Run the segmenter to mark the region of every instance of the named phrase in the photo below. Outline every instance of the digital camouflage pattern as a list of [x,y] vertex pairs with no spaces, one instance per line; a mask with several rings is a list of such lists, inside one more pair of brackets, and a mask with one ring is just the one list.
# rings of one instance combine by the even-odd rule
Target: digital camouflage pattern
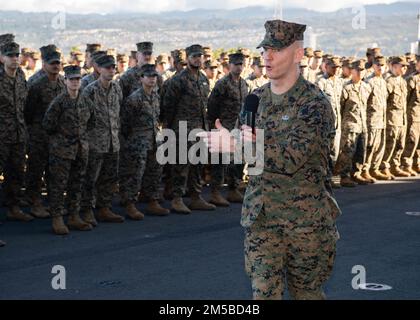
[[325,95],[314,85],[305,80],[300,76],[295,85],[286,93],[280,96],[273,95],[269,83],[253,92],[259,96],[260,100],[256,121],[256,128],[265,130],[264,161],[264,170],[261,175],[251,176],[244,198],[241,223],[245,228],[245,263],[247,272],[251,278],[254,298],[261,299],[280,299],[285,285],[283,275],[286,275],[289,291],[295,299],[324,299],[321,286],[328,278],[332,269],[335,253],[335,244],[338,237],[335,222],[340,210],[331,193],[330,178],[331,174],[330,151],[335,132],[335,117],[331,106]]
[[84,96],[79,95],[77,99],[72,99],[67,92],[61,94],[53,100],[44,117],[43,122],[43,126],[47,133],[50,137],[49,142],[50,149],[49,156],[49,178],[50,189],[49,200],[52,216],[61,216],[64,212],[64,191],[67,195],[68,211],[70,215],[78,214],[80,209],[81,193],[81,189],[88,160],[89,144],[87,131],[94,127],[94,104]]
[[160,198],[159,189],[162,172],[162,168],[156,160],[156,150],[157,152],[156,137],[159,129],[160,97],[156,92],[152,92],[151,96],[148,96],[142,87],[141,87],[128,97],[124,103],[121,113],[122,133],[124,137],[120,157],[120,190],[121,202],[126,205],[137,201],[137,194],[141,189],[148,200],[157,200]]

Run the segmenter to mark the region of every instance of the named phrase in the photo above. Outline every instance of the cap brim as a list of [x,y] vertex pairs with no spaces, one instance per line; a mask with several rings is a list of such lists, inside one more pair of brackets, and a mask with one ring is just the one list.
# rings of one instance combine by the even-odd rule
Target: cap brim
[[152,76],[157,76],[159,75],[158,72],[147,72],[143,73],[143,76],[151,77]]
[[99,67],[108,68],[112,66],[114,67],[117,65],[114,63],[104,63],[106,64],[99,65]]
[[69,79],[80,78],[82,77],[81,74],[72,74],[70,75],[66,75],[66,78]]
[[55,62],[61,63],[61,60],[57,58],[52,58],[54,59],[50,59],[45,61],[47,64],[51,64]]

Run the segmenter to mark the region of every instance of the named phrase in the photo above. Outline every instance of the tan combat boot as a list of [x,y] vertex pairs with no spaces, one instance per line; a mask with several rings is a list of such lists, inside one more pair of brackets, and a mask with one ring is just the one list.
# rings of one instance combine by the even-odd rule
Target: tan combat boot
[[354,174],[352,180],[353,178],[353,181],[360,185],[366,185],[370,183],[369,181],[365,179],[359,174]]
[[52,225],[53,233],[55,233],[57,235],[65,235],[69,234],[69,230],[67,226],[65,224],[62,216],[53,216],[52,219]]
[[357,184],[349,177],[345,176],[347,177],[342,177],[340,183],[342,187],[352,188],[356,187]]
[[87,223],[91,225],[92,227],[96,227],[98,224],[98,223],[95,217],[93,210],[90,208],[91,209],[83,210],[81,214],[81,218]]
[[396,178],[391,172],[389,168],[386,168],[382,170],[382,174],[383,174],[388,177],[391,179],[389,180],[395,180]]
[[234,203],[242,203],[243,201],[243,195],[237,190],[239,189],[230,189],[228,192],[227,199],[229,202]]
[[191,194],[191,201],[189,207],[192,210],[203,210],[208,211],[215,210],[216,208],[216,206],[212,204],[209,203],[202,198],[201,195],[197,194],[193,194],[192,196]]
[[414,171],[420,174],[420,166],[414,166],[413,169]]
[[411,176],[415,177],[417,176],[417,172],[414,170],[413,169],[411,166],[408,166],[404,168],[404,171],[407,172],[411,174]]
[[182,214],[190,214],[192,213],[190,209],[186,206],[182,198],[183,197],[174,197],[172,201],[171,202],[171,208],[174,212]]
[[372,183],[372,184],[377,182],[375,178],[371,176],[369,172],[367,171],[363,171],[361,175],[361,177],[367,181],[368,183]]
[[109,208],[105,207],[106,208],[100,208],[98,211],[97,217],[98,221],[103,222],[116,223],[120,223],[124,222],[125,218],[112,212]]
[[378,170],[374,170],[371,172],[371,176],[377,180],[388,181],[393,179],[389,176],[382,173]]
[[168,209],[164,208],[159,204],[158,200],[153,200],[148,202],[148,205],[146,209],[146,213],[150,215],[161,216],[165,216],[169,215],[170,211]]
[[93,227],[88,223],[82,220],[79,214],[71,214],[68,219],[67,224],[68,228],[71,230],[87,231],[91,231]]
[[42,203],[43,202],[39,199],[33,199],[32,202],[31,211],[30,211],[33,216],[37,218],[44,219],[50,217],[50,215],[49,213]]
[[8,211],[7,214],[7,218],[8,220],[17,221],[28,222],[34,220],[34,217],[21,211],[19,207],[17,206],[11,206]]
[[126,214],[129,219],[139,221],[144,219],[144,214],[137,209],[134,203],[129,203],[126,207],[125,205],[125,210]]
[[391,170],[391,172],[394,176],[399,177],[410,177],[411,175],[410,173],[406,172],[399,167],[392,167]]
[[213,189],[211,192],[211,197],[210,195],[209,203],[213,204],[217,206],[224,207],[228,207],[230,204],[222,195],[218,189]]

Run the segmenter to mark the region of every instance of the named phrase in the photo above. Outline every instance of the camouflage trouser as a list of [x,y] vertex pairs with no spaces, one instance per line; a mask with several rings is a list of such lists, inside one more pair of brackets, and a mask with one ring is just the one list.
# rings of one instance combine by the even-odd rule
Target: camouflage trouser
[[99,153],[90,150],[89,155],[87,168],[82,190],[82,201],[81,206],[83,210],[89,209],[94,206],[94,195],[96,195],[96,208],[111,208],[114,189],[118,181],[118,168],[119,152]]
[[36,198],[40,199],[42,194],[42,180],[45,171],[45,182],[48,184],[47,178],[48,174],[49,148],[48,136],[39,124],[35,124],[28,127],[29,140],[28,161],[26,177],[27,189],[27,195],[31,198]]
[[135,203],[137,200],[137,196],[140,190],[144,193],[145,197],[149,200],[156,200],[160,199],[160,193],[159,188],[162,175],[162,166],[156,161],[156,147],[148,151],[146,148],[141,148],[134,150],[127,148],[122,149],[120,153],[119,180],[121,203],[126,206],[129,203]]
[[[213,164],[209,167],[211,167],[211,184],[213,189],[219,189],[223,183],[227,183],[229,188],[229,189],[233,189],[238,188],[239,182],[242,178],[243,170],[243,164],[237,164],[231,163],[227,164],[228,160],[231,162],[233,161],[233,157],[229,154],[225,155],[219,155],[219,164]],[[223,159],[227,156],[228,158]]]
[[341,177],[349,177],[353,174],[357,173],[361,173],[365,161],[366,151],[366,134],[362,132],[362,133],[351,132],[347,131],[343,131],[341,139],[341,149],[340,154],[337,161],[336,170]]
[[[420,121],[411,123],[407,132],[406,142],[404,151],[402,157],[402,162],[403,166],[412,167],[414,164],[419,167],[420,146],[419,141],[420,143]],[[413,162],[416,161],[416,163]]]
[[202,188],[200,181],[201,173],[201,165],[183,164],[184,165],[177,164],[172,166],[172,191],[174,197],[183,197],[186,193],[187,186],[190,193],[193,194],[201,194]]
[[245,269],[251,280],[254,299],[283,299],[286,281],[290,296],[294,299],[301,300],[318,300],[326,298],[321,286],[328,280],[332,272],[336,253],[337,230],[334,226],[297,226],[293,223],[278,218],[275,214],[268,216],[263,208],[256,220],[251,226],[245,229]]
[[66,200],[69,214],[71,215],[79,213],[80,209],[81,196],[83,181],[86,172],[86,168],[88,160],[87,154],[83,155],[79,153],[75,160],[65,159],[52,154],[49,155],[50,192],[49,199],[51,210],[51,216],[62,216],[64,209],[64,192],[66,192]]
[[405,139],[407,130],[406,126],[388,126],[386,129],[386,144],[385,151],[382,163],[382,168],[390,168],[391,166],[396,167],[400,166],[401,157],[403,153],[405,145]]
[[14,206],[19,204],[20,191],[23,186],[24,182],[25,151],[25,144],[24,142],[13,144],[5,144],[0,141],[0,172],[2,172],[4,176],[4,194],[5,204],[8,206]]
[[366,150],[366,159],[364,167],[364,170],[368,171],[371,170],[379,170],[384,153],[385,149],[385,129],[369,129],[368,134],[368,140]]

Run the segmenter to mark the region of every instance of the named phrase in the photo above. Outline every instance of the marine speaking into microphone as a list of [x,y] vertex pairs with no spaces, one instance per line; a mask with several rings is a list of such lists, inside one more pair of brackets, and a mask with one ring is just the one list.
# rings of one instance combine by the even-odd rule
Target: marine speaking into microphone
[[[322,286],[331,275],[336,255],[336,243],[339,237],[336,225],[336,219],[341,213],[336,201],[331,193],[329,177],[332,170],[329,159],[330,151],[335,134],[335,115],[328,99],[315,85],[305,80],[300,73],[299,64],[304,54],[303,44],[305,25],[279,20],[265,22],[266,35],[257,48],[261,49],[270,82],[254,91],[246,100],[240,118],[243,140],[256,142],[253,128],[264,131],[264,166],[262,174],[250,176],[242,207],[241,223],[245,231],[245,269],[250,278],[254,299],[282,299],[286,286],[292,299],[326,299]],[[230,138],[231,145],[235,145],[235,138],[216,120],[217,133],[206,133],[206,140],[211,152],[225,152],[216,142]]]

